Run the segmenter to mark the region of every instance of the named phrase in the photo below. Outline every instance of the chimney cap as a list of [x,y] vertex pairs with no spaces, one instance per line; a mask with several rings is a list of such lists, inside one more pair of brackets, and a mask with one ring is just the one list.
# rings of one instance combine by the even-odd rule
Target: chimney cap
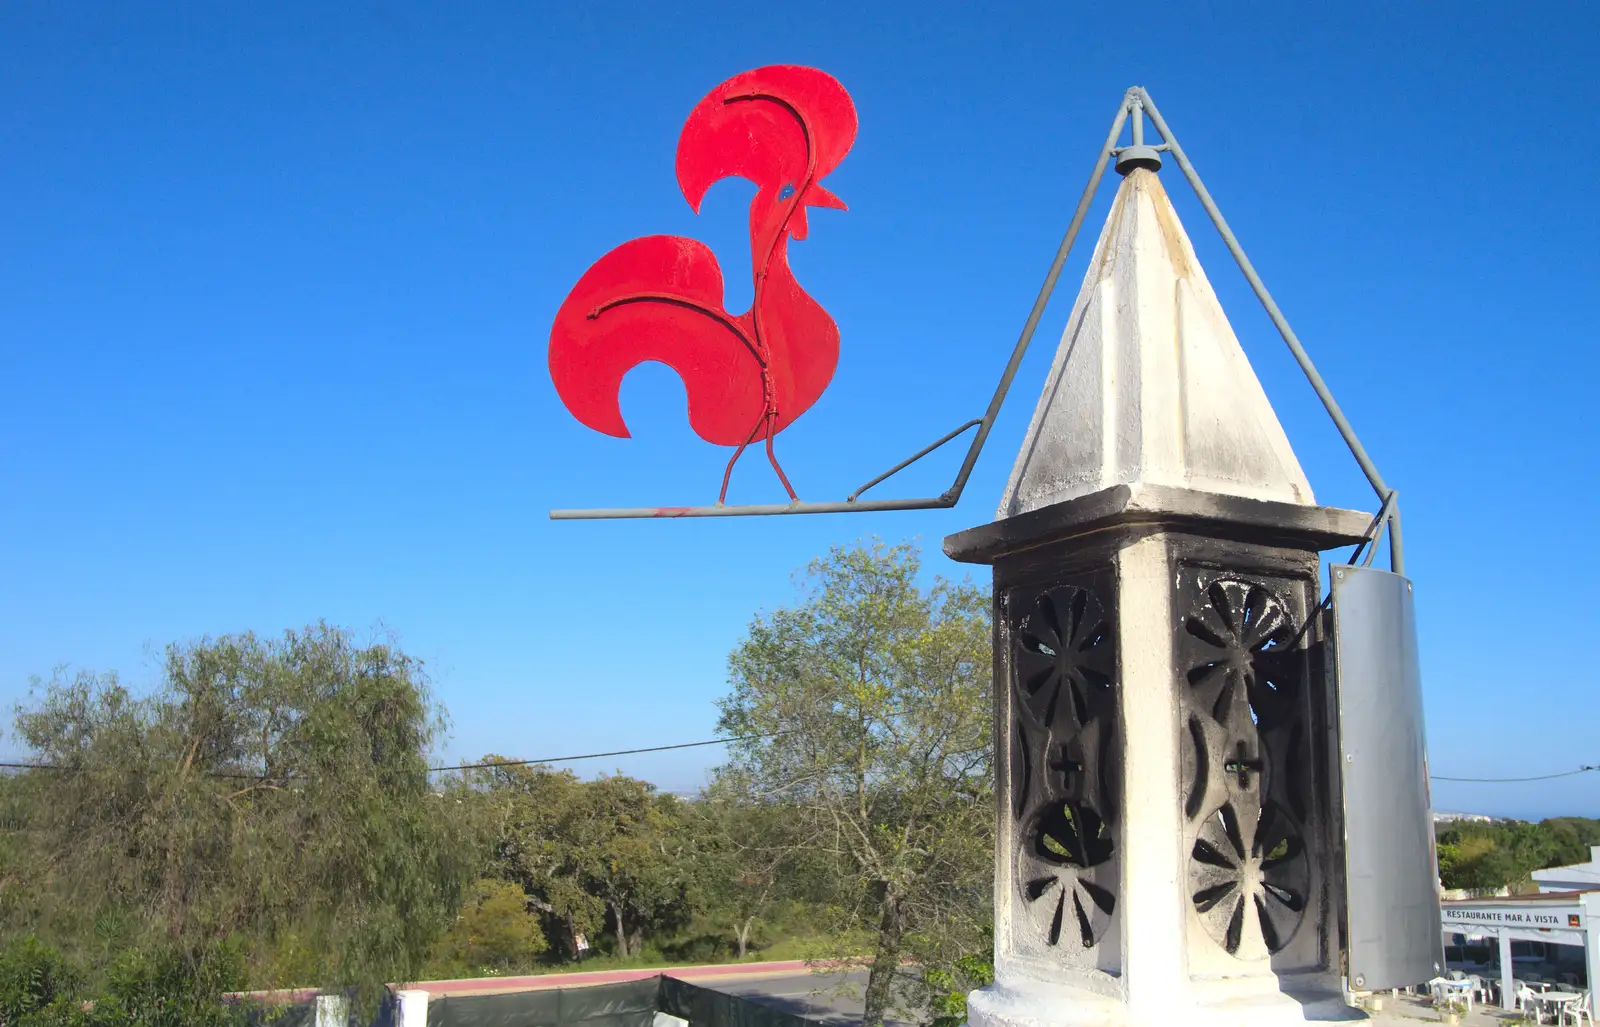
[[1135,145],[1121,149],[1117,155],[1115,170],[1124,177],[1134,170],[1142,169],[1158,172],[1162,166],[1162,160],[1158,150],[1152,147],[1143,145]]

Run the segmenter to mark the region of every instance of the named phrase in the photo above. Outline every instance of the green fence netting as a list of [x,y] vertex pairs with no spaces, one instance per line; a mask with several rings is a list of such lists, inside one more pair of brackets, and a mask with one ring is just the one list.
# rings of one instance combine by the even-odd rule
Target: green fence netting
[[[428,1006],[428,1027],[652,1027],[658,1011],[689,1021],[690,1027],[818,1027],[816,1021],[741,997],[663,975],[633,981],[480,995],[444,995],[431,997]],[[315,1011],[310,1005],[295,1005],[259,1021],[265,1027],[315,1027]],[[397,1022],[392,1004],[382,1011],[371,1027],[392,1027]]]
[[651,1027],[658,1008],[661,978],[653,977],[640,980],[566,988],[556,988],[485,995],[450,995],[433,997],[428,1004],[428,1027]]
[[816,1021],[739,996],[699,986],[671,977],[659,977],[660,986],[659,1011],[688,1020],[692,1027],[814,1027]]

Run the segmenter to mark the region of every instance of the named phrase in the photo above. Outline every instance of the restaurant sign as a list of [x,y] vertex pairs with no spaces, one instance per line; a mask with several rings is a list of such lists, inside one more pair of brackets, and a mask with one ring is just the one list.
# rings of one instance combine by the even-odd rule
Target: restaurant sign
[[1444,924],[1477,925],[1489,927],[1502,926],[1541,930],[1581,928],[1583,924],[1580,907],[1566,906],[1532,909],[1525,907],[1489,907],[1485,906],[1457,907],[1446,905],[1441,909]]

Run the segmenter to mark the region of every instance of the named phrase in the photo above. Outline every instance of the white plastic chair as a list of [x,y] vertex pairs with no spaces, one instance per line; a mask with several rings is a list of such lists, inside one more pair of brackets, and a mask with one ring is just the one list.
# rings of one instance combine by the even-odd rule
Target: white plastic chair
[[1561,1018],[1563,1024],[1569,1023],[1576,1027],[1582,1027],[1585,1023],[1593,1027],[1594,1021],[1590,1007],[1591,999],[1590,993],[1586,991],[1581,993],[1581,998],[1575,1002],[1570,1003],[1562,1009]]
[[1473,989],[1468,981],[1464,978],[1437,978],[1431,983],[1434,996],[1434,1004],[1441,1007],[1450,1003],[1463,1002],[1468,1012],[1473,1008]]
[[1531,1020],[1535,1023],[1542,1023],[1542,1008],[1531,988],[1521,985],[1516,992],[1518,1005],[1524,1017]]

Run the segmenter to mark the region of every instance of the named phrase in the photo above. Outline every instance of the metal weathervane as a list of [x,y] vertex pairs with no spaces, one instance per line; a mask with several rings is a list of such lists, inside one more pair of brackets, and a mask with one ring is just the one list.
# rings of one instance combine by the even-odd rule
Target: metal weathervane
[[[1403,574],[1398,494],[1386,484],[1147,92],[1137,85],[1126,92],[1047,275],[983,416],[967,421],[838,501],[801,501],[779,462],[773,439],[813,405],[831,382],[840,352],[840,330],[820,304],[802,289],[788,265],[787,242],[808,236],[807,207],[846,209],[844,202],[820,184],[847,156],[858,130],[854,102],[838,80],[814,68],[776,64],[736,75],[715,88],[693,108],[680,135],[675,163],[679,187],[696,213],[710,186],[727,177],[745,177],[757,186],[749,218],[754,299],[750,311],[735,315],[724,309],[723,272],[708,246],[692,239],[656,235],[630,240],[602,256],[579,279],[554,317],[548,361],[558,396],[578,421],[607,435],[629,437],[618,400],[623,375],[642,362],[659,361],[674,369],[685,383],[690,426],[705,441],[733,448],[715,505],[552,510],[553,519],[654,518],[829,513],[951,508],[957,504],[1033,336],[1109,162],[1125,173],[1135,167],[1160,167],[1162,152],[1170,152],[1382,503],[1368,545],[1388,527],[1392,568]],[[977,428],[951,486],[936,497],[862,500],[863,493],[973,428]],[[785,504],[727,505],[726,498],[733,467],[749,447],[760,444],[791,501]],[[1162,140],[1152,147],[1143,139],[1146,114]],[[1131,145],[1118,145],[1131,119]]]

